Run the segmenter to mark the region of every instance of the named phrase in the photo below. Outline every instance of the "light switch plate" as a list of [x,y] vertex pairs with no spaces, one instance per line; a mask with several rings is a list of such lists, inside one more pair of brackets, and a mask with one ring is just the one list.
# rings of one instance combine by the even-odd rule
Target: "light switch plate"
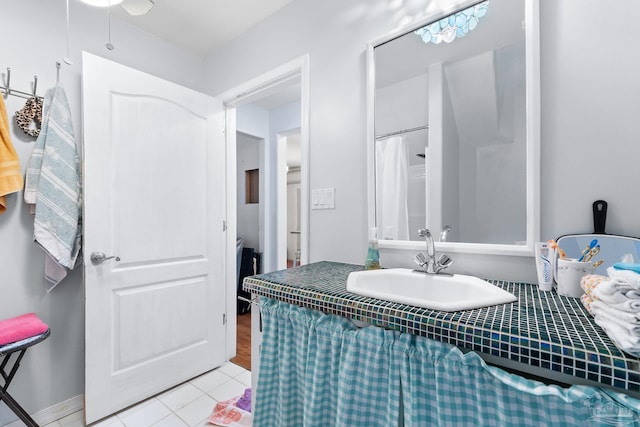
[[323,189],[312,189],[311,208],[314,210],[335,209],[335,188],[327,188]]

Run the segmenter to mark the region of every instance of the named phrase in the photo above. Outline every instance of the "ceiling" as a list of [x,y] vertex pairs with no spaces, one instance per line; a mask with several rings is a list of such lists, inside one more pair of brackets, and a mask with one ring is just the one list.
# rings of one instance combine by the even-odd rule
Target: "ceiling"
[[[275,13],[293,0],[152,0],[154,4],[152,9],[144,15],[132,16],[122,7],[115,5],[112,9],[113,16],[175,45],[199,55],[203,55],[239,36],[264,19]],[[271,110],[299,100],[301,87],[299,81],[286,86],[281,85],[276,89],[262,93],[250,102],[264,109]],[[123,0],[123,4],[141,4],[140,0]]]
[[114,6],[112,10],[113,16],[122,19],[143,30],[187,50],[200,55],[205,54],[237,37],[259,22],[276,12],[293,0],[153,0],[154,6],[148,14],[137,16],[131,16],[122,7]]

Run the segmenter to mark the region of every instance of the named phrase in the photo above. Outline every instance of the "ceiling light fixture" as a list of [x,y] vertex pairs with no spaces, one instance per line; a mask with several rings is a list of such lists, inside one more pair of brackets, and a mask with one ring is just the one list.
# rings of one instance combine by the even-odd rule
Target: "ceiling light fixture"
[[151,0],[80,0],[84,3],[92,6],[101,7],[106,7],[120,5],[132,16],[138,16],[143,15],[149,12],[154,6],[154,2]]
[[101,7],[105,7],[112,6],[120,4],[124,0],[80,0],[83,2],[92,6]]
[[442,42],[450,43],[457,38],[463,37],[476,28],[480,18],[486,15],[488,8],[489,1],[485,1],[441,19],[417,30],[413,32],[420,36],[424,43],[430,43],[438,44]]
[[153,7],[155,3],[151,0],[128,0],[122,3],[122,7],[131,15],[134,16],[138,16],[143,15],[149,12]]

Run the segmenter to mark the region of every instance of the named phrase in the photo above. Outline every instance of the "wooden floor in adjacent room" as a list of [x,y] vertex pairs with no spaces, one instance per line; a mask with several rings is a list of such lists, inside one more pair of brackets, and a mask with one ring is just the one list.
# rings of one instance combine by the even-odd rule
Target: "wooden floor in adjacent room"
[[[237,327],[236,350],[236,356],[230,361],[250,371],[251,369],[251,310],[247,313],[237,315]],[[292,268],[293,264],[293,260],[287,260],[287,268]],[[252,304],[252,309],[257,309],[257,304]]]
[[230,361],[250,371],[251,369],[251,310],[248,313],[237,315],[237,325],[236,356]]

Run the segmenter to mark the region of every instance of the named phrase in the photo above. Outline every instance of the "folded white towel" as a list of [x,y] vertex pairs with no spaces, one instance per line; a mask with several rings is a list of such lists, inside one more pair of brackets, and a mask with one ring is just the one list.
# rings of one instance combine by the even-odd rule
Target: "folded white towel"
[[628,343],[637,340],[640,346],[640,325],[622,321],[619,317],[612,315],[605,311],[601,310],[597,308],[592,308],[592,313],[596,322],[605,322],[606,325],[609,325],[609,329],[615,329],[616,339],[619,342],[624,342]]
[[619,293],[630,299],[636,299],[640,300],[640,291],[632,287],[626,282],[622,282],[617,279],[610,279],[601,281],[597,286],[600,288],[600,294],[613,295]]
[[626,298],[640,300],[640,290],[631,289],[629,290],[622,290],[620,291]]
[[631,326],[640,326],[640,312],[634,313],[617,309],[602,301],[597,300],[591,302],[590,307],[590,312],[594,315],[601,313],[608,315],[617,319],[624,324]]
[[600,293],[603,294],[612,295],[617,293],[621,293],[629,298],[633,298],[640,299],[640,291],[632,286],[626,281],[621,280],[616,278],[609,278],[608,280],[604,280],[598,283],[597,287],[600,289]]
[[636,290],[640,290],[640,274],[630,270],[625,270],[617,269],[613,267],[607,268],[607,273],[610,278],[615,280],[616,283],[620,284],[624,284],[629,286]]
[[592,307],[592,311],[595,318],[599,318],[606,321],[608,323],[617,325],[623,333],[623,336],[630,338],[638,338],[640,341],[640,325],[634,325],[627,322],[622,321],[617,317],[613,316],[606,312],[598,310]]
[[637,357],[640,357],[640,337],[636,337],[629,335],[627,331],[616,323],[611,321],[605,316],[596,316],[594,319],[597,324],[602,327],[614,344],[623,351]]
[[640,311],[640,299],[630,298],[621,292],[616,292],[611,294],[603,292],[602,285],[609,282],[604,282],[595,288],[592,292],[593,299],[603,301],[613,308],[628,312],[635,313]]

